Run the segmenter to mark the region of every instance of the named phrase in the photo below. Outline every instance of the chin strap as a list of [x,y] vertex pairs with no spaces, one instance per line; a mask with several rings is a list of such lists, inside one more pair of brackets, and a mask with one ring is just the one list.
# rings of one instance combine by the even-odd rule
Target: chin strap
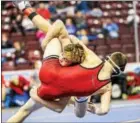
[[[112,68],[115,73],[118,73],[112,65],[113,64],[119,71],[121,73],[123,73],[118,65],[112,60],[110,56],[107,56],[107,57],[111,62],[112,64],[111,63]],[[104,60],[110,64],[109,61],[107,61],[106,59]]]

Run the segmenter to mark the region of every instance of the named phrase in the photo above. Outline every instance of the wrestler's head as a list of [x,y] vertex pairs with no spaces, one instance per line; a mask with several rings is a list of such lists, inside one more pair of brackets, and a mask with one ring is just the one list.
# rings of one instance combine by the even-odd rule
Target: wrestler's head
[[69,66],[73,64],[79,64],[83,62],[85,58],[85,55],[83,47],[79,44],[68,44],[68,45],[64,47],[64,51],[60,54],[59,61],[62,66]]
[[[115,52],[111,54],[111,56],[110,56],[109,61],[115,69],[117,71],[119,70],[119,71],[124,71],[127,62],[127,58],[126,55],[120,52]],[[115,62],[113,63],[113,62]],[[119,69],[120,69],[120,70]]]
[[19,83],[18,76],[13,76],[11,79],[10,83],[15,84],[13,85],[18,85]]

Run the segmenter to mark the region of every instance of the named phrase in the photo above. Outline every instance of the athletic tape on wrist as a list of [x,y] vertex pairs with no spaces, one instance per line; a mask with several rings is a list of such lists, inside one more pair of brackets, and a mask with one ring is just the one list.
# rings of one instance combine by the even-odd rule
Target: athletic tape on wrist
[[37,14],[38,13],[34,12],[32,13],[28,16],[30,20],[31,19],[32,20]]

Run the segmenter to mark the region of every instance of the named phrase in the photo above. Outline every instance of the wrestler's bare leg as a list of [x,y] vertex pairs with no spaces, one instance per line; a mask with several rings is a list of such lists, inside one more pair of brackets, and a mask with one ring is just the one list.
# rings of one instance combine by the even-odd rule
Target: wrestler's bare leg
[[[49,108],[54,111],[58,112],[62,112],[69,100],[69,97],[63,98],[57,100],[51,101],[41,99],[37,94],[37,88],[39,87],[35,86],[37,87],[32,88],[30,92],[30,96],[35,100],[40,103],[44,105],[48,108]],[[53,38],[47,45],[44,51],[44,53],[43,58],[47,57],[51,55],[58,55],[60,54],[62,49],[61,46],[61,45],[58,39],[57,38]]]
[[39,87],[36,87],[32,88],[30,92],[30,96],[36,101],[40,103],[46,107],[56,112],[61,113],[63,111],[67,104],[70,98],[71,97],[65,97],[53,100],[44,100],[40,98],[37,94],[37,88]]
[[45,101],[41,99],[41,98],[37,96],[37,87],[33,87],[35,88],[32,88],[30,92],[31,96],[31,97],[26,103],[24,106],[22,106],[16,114],[10,118],[9,118],[7,122],[10,123],[19,123],[21,122],[34,111],[38,110],[39,109],[44,106],[50,109],[59,113],[63,111],[63,110],[67,104],[68,100],[69,100],[67,96],[67,98],[63,98],[59,100],[51,101]]
[[[33,8],[31,7],[26,7],[31,5],[29,5],[30,3],[28,2],[20,1],[16,3],[19,9],[22,10],[24,9],[24,13],[29,16],[32,14],[34,14],[34,15],[31,19],[30,17],[31,20],[38,28],[47,33],[47,38],[48,36],[47,40],[44,40],[42,44],[43,44],[44,54],[43,58],[44,57],[46,57],[52,55],[58,55],[60,54],[62,49],[61,46],[60,41],[55,37],[60,37],[64,38],[68,36],[68,34],[66,30],[64,25],[63,24],[60,20],[55,22],[52,26],[49,21],[46,20],[42,17],[36,13],[37,14],[33,13],[35,12]],[[65,97],[64,100],[66,100]],[[27,3],[28,5],[25,4]],[[22,5],[22,9],[21,7]],[[63,100],[62,98],[61,100]],[[44,101],[45,103],[45,100]]]
[[42,43],[42,49],[46,49],[45,48],[48,43],[49,42],[54,38],[56,38],[56,36],[61,43],[62,44],[62,48],[66,46],[67,45],[72,43],[70,39],[69,35],[66,28],[64,24],[61,20],[56,20],[52,25],[50,31],[49,29],[46,37],[45,37]]
[[39,109],[44,106],[40,104],[35,101],[31,98],[25,103],[27,104],[23,105],[15,115],[8,119],[7,123],[20,123],[28,116],[34,111],[38,110]]

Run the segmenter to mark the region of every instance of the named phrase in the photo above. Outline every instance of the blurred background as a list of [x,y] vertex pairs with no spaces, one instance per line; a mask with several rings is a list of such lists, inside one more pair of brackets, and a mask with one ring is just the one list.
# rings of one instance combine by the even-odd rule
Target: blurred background
[[[135,2],[129,1],[98,1],[100,2],[92,1],[53,1],[46,2],[32,1],[31,4],[36,10],[40,15],[51,22],[53,22],[57,19],[63,20],[69,33],[75,35],[86,45],[97,54],[98,54],[101,59],[104,59],[106,55],[116,51],[120,51],[126,54],[128,58],[128,63],[125,70],[125,73],[117,77],[113,77],[112,80],[113,87],[112,96],[112,100],[127,100],[140,99],[140,49],[139,51],[140,43],[140,2],[134,1]],[[2,93],[2,107],[7,108],[15,106],[22,106],[29,98],[29,91],[32,86],[39,83],[38,74],[39,69],[42,63],[42,51],[40,45],[45,35],[41,30],[38,30],[28,18],[28,17],[22,14],[17,8],[13,7],[12,2],[6,1],[1,1],[1,18],[2,22],[1,29],[1,47],[2,51],[1,56],[2,71],[1,75]],[[100,102],[100,95],[91,98],[90,102]]]

